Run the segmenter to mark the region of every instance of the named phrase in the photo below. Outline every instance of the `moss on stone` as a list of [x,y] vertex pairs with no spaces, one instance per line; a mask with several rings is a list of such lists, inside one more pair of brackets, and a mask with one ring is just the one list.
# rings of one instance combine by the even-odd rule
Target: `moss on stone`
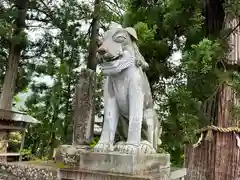
[[48,167],[57,168],[69,168],[69,166],[61,162],[49,161],[35,160],[37,161],[31,161],[23,162],[28,164],[31,165],[36,165]]

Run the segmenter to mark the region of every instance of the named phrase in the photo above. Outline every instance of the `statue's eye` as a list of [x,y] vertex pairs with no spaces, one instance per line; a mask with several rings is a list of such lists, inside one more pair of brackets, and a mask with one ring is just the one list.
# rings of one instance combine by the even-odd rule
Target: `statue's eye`
[[115,36],[114,35],[113,40],[119,43],[123,43],[126,39],[126,37],[124,36]]

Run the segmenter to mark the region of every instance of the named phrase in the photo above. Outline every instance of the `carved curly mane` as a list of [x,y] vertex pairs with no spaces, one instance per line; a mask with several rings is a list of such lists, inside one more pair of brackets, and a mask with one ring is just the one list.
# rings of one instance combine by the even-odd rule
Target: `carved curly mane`
[[146,70],[149,66],[147,62],[146,63],[145,59],[140,52],[138,47],[135,41],[133,40],[132,39],[132,44],[135,52],[136,64],[139,68],[141,66],[143,70]]

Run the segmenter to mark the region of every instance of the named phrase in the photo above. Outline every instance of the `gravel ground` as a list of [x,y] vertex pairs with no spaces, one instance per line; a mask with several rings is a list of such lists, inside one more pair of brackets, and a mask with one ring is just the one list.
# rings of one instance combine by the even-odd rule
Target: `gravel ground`
[[49,166],[37,165],[24,163],[0,163],[0,180],[56,180],[57,178],[57,170],[56,168],[52,168]]

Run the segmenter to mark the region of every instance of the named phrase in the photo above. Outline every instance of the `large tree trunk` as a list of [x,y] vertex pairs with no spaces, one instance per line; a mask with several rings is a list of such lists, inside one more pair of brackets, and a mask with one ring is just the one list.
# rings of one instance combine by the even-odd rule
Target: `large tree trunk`
[[[238,133],[233,133],[213,132],[211,141],[203,141],[199,146],[195,148],[190,145],[186,148],[185,155],[185,165],[188,169],[186,180],[234,180],[240,178],[239,160],[240,162],[239,149],[237,145],[237,139]],[[212,124],[216,126],[225,128],[239,125],[233,114],[234,112],[231,110],[232,106],[238,104],[239,98],[234,90],[226,84],[222,84],[211,100],[208,100],[205,104],[204,112],[207,114],[208,118],[214,119],[213,120]],[[206,30],[208,37],[218,37],[224,25],[223,23],[225,17],[226,26],[233,29],[238,26],[239,20],[233,19],[228,19],[228,16],[223,14],[223,5],[221,1],[209,0],[206,4],[205,12],[204,12],[206,19]],[[239,50],[240,34],[239,36],[240,28],[238,27],[230,37],[230,44],[233,45],[230,53],[228,59],[225,60],[227,70],[232,70],[233,65],[239,67],[240,63],[239,61],[240,55]]]
[[[13,97],[15,90],[16,83],[20,58],[21,51],[23,48],[23,42],[16,42],[12,41],[10,45],[9,52],[8,63],[3,85],[2,91],[0,99],[0,108],[5,109],[11,109],[12,107],[12,103]],[[16,0],[15,4],[17,8],[18,12],[17,13],[17,17],[15,22],[16,28],[14,32],[13,36],[20,36],[22,31],[24,30],[25,24],[25,20],[28,4],[28,0]]]
[[20,56],[20,49],[15,47],[13,46],[15,45],[11,45],[9,52],[8,64],[6,72],[4,79],[4,82],[1,95],[0,102],[0,108],[3,109],[11,109],[12,107],[12,102],[15,90],[16,82],[18,71],[19,62]]
[[95,0],[94,8],[93,17],[91,25],[91,36],[89,48],[89,53],[87,61],[87,68],[91,69],[95,71],[96,71],[97,62],[96,59],[98,45],[97,47],[97,40],[99,31],[99,27],[100,9],[100,0]]

